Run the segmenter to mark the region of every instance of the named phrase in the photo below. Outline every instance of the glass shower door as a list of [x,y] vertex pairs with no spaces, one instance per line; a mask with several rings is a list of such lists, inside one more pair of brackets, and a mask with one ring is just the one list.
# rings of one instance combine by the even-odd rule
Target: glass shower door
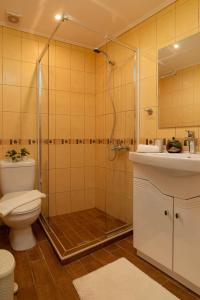
[[[136,57],[134,52],[120,46],[108,47],[107,51],[111,57],[115,57],[115,66],[113,69],[113,79],[110,85],[107,85],[106,95],[107,107],[111,101],[109,112],[105,115],[106,131],[107,137],[109,140],[109,134],[113,127],[113,120],[117,119],[112,140],[106,147],[105,179],[106,205],[106,232],[107,236],[114,235],[132,227],[133,203],[132,189],[133,181],[133,176],[132,165],[128,159],[128,155],[129,151],[134,150],[134,121],[135,81],[135,59]],[[119,56],[115,56],[116,47],[118,48]]]
[[46,198],[42,200],[42,210],[41,214],[44,219],[47,220],[49,216],[49,126],[48,122],[49,98],[49,50],[48,48],[45,54],[37,65],[37,94],[38,92],[37,107],[38,141],[38,173],[37,171],[38,177],[38,186],[41,191],[46,194]]

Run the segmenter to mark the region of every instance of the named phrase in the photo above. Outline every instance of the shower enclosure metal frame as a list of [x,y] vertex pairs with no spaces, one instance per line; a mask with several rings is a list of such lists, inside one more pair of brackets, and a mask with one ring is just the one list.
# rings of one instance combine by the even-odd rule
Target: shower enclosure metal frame
[[[74,18],[70,16],[63,15],[61,20],[60,20],[50,36],[41,54],[38,59],[36,64],[37,70],[37,135],[38,167],[38,189],[41,190],[42,188],[42,143],[44,142],[42,139],[42,130],[41,107],[41,98],[42,84],[41,63],[42,59],[46,53],[49,49],[50,44],[59,28],[64,21],[70,21],[90,31],[103,35],[102,33],[94,30],[90,28],[86,25],[78,21]],[[107,42],[112,42],[117,44],[128,49],[134,53],[134,60],[135,60],[133,73],[134,79],[134,99],[135,97],[134,112],[135,117],[134,120],[134,151],[139,143],[140,129],[140,124],[139,117],[140,113],[139,98],[139,80],[140,76],[139,71],[140,57],[138,48],[133,48],[115,38],[112,38],[104,35]],[[69,259],[75,254],[70,254],[63,258],[60,254],[56,246],[49,233],[49,230],[44,224],[48,225],[43,215],[40,219],[42,225],[48,237],[55,249],[59,257],[63,262],[64,258]],[[113,239],[112,232],[110,235],[108,234],[103,241],[96,242],[94,245],[88,245],[82,250],[77,250],[77,255],[84,251],[88,251],[93,248],[97,247],[103,243],[106,243]],[[116,237],[120,237],[120,236],[132,231],[132,228],[124,229],[123,228],[117,233]],[[56,237],[55,233],[53,232],[55,236]]]

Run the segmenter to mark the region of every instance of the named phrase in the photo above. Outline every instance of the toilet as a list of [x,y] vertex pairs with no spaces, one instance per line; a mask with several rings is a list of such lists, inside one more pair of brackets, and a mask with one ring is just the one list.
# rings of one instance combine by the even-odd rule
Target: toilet
[[[10,229],[9,237],[10,243],[13,249],[17,251],[21,251],[29,249],[35,246],[36,240],[32,231],[31,225],[37,220],[41,211],[41,199],[36,199],[31,202],[22,205],[14,209],[7,215],[2,218],[3,223],[7,225]],[[19,162],[12,162],[4,160],[0,160],[0,184],[1,192],[3,196],[0,200],[0,202],[9,200],[17,196],[22,196],[29,191],[33,190],[34,186],[35,176],[35,160],[31,159],[27,159]]]

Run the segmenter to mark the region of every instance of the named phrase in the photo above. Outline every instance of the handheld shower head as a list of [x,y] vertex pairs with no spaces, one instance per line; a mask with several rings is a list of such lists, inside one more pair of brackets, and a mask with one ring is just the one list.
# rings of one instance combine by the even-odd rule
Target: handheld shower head
[[115,65],[114,61],[111,60],[109,56],[105,51],[101,50],[98,48],[94,48],[93,51],[98,54],[101,53],[105,56],[108,63],[113,66]]

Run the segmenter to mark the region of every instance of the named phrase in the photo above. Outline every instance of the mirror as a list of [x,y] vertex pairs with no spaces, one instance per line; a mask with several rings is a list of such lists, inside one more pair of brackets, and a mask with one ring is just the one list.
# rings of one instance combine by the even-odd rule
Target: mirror
[[159,128],[182,127],[200,126],[200,34],[195,34],[195,35],[158,50],[158,106]]

